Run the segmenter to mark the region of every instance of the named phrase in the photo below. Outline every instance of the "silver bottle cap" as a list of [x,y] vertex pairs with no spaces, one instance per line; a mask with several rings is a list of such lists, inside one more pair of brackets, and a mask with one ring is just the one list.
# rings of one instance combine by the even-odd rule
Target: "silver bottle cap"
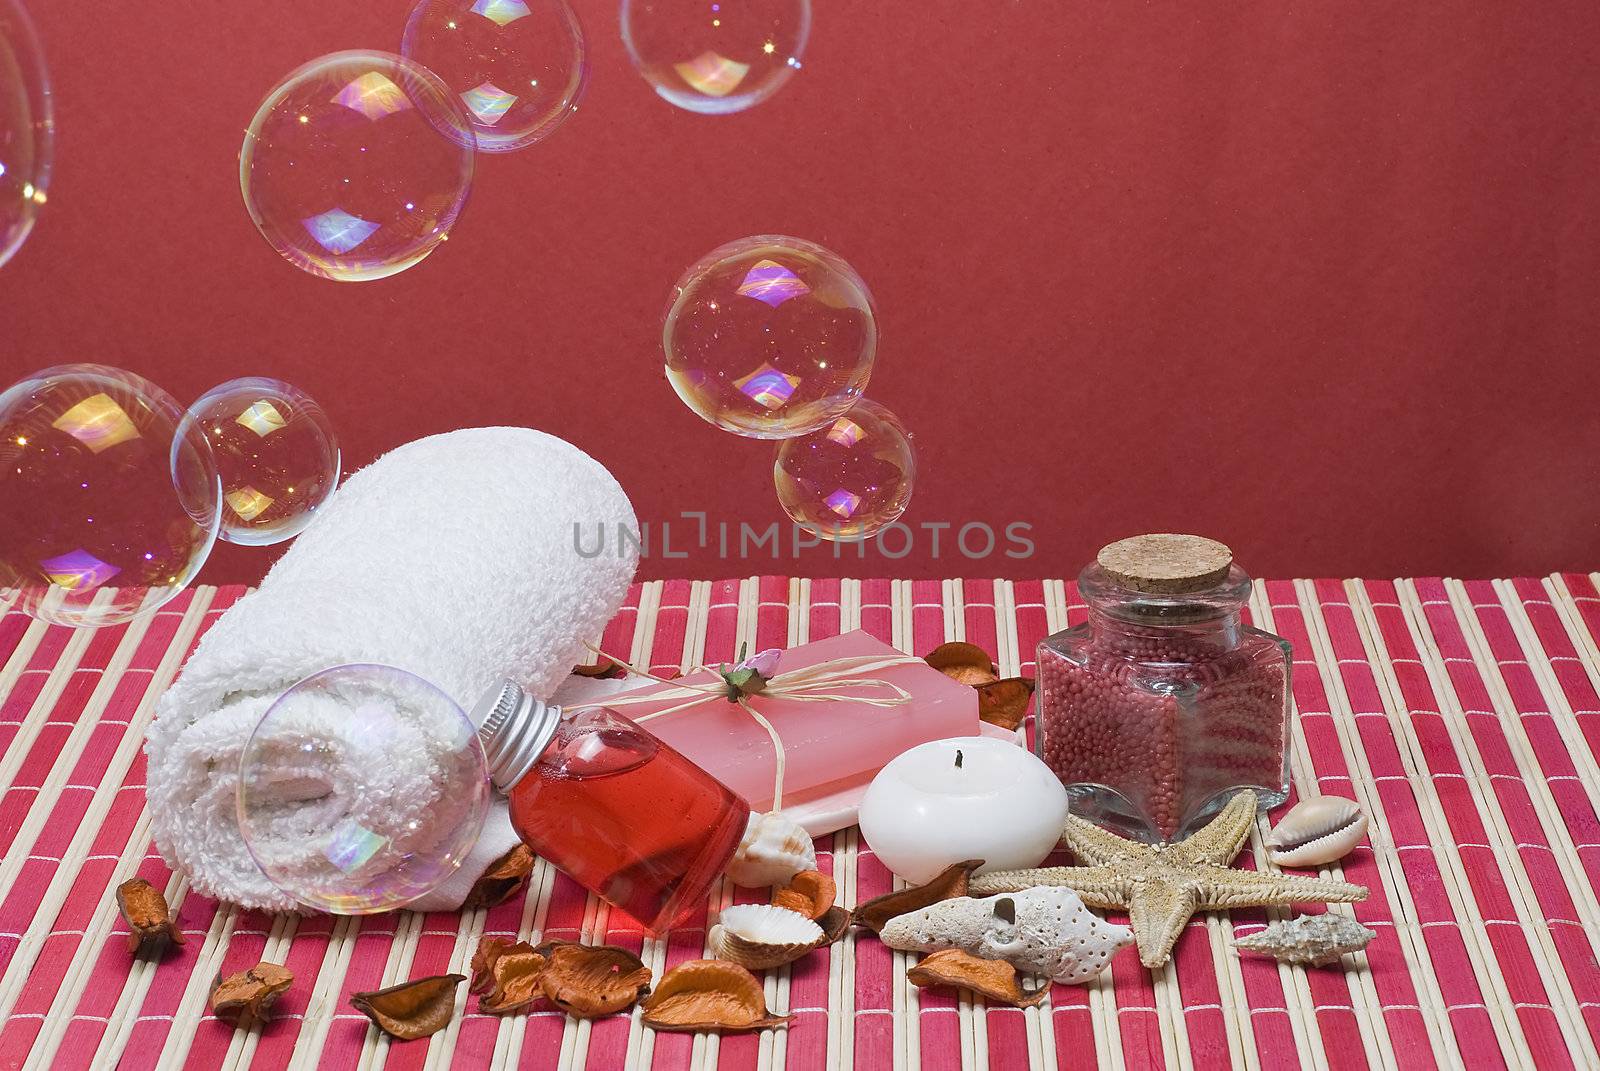
[[507,794],[531,770],[553,738],[561,719],[561,708],[541,701],[529,695],[513,681],[507,679],[480,698],[471,715],[486,755],[490,779],[495,788]]

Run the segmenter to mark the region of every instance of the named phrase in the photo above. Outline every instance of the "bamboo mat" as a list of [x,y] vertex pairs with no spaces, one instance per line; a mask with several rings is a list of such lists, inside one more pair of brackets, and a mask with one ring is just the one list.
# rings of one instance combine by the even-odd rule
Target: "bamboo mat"
[[[580,1024],[548,1011],[504,1019],[479,1015],[466,997],[452,1026],[427,1041],[389,1045],[345,1002],[350,992],[464,967],[483,933],[603,940],[635,948],[656,971],[702,954],[704,925],[652,940],[540,863],[525,897],[484,912],[299,920],[234,909],[195,894],[152,853],[143,790],[142,729],[199,634],[244,591],[198,587],[145,621],[92,632],[43,627],[15,613],[0,622],[0,1067],[403,1068],[439,1067],[812,1069],[1157,1068],[1600,1068],[1600,768],[1600,573],[1536,580],[1279,581],[1258,585],[1252,617],[1294,643],[1294,788],[1356,797],[1371,815],[1371,840],[1330,872],[1373,888],[1367,902],[1344,907],[1379,936],[1342,968],[1304,970],[1235,955],[1229,944],[1275,916],[1258,910],[1196,917],[1165,970],[1146,972],[1129,951],[1091,986],[1056,988],[1044,1006],[1019,1012],[907,985],[906,958],[863,936],[766,975],[768,1003],[796,1017],[790,1030],[724,1038],[653,1033],[628,1016]],[[993,650],[1004,673],[1029,672],[1036,641],[1083,616],[1072,585],[1060,582],[761,579],[640,584],[602,641],[662,670],[730,658],[737,648],[792,645],[860,626],[914,654],[954,638]],[[239,1031],[205,1014],[211,980],[264,959],[287,963],[297,980],[266,1028]],[[130,960],[111,889],[136,873],[164,888],[189,942],[156,964]],[[846,906],[891,889],[894,881],[850,829],[818,844]],[[752,896],[723,887],[707,910]],[[1266,865],[1256,837],[1243,862]]]

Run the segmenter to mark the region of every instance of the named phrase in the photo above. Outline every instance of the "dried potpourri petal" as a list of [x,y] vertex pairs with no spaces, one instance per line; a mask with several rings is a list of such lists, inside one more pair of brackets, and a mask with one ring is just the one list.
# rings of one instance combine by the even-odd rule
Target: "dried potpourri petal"
[[575,666],[572,671],[572,675],[594,679],[618,679],[627,676],[627,669],[605,656],[600,656],[599,662],[592,664]]
[[533,852],[525,844],[519,843],[489,865],[469,892],[462,906],[462,910],[496,906],[514,897],[525,887],[535,860]]
[[998,670],[990,656],[977,645],[965,642],[953,641],[939,645],[923,659],[929,666],[959,682],[975,686],[999,680]]
[[821,947],[835,943],[842,939],[849,930],[852,922],[852,913],[848,910],[838,906],[833,906],[817,921],[824,933],[824,940]]
[[130,928],[128,943],[129,951],[138,955],[158,952],[169,943],[183,944],[186,938],[175,925],[164,895],[144,878],[132,878],[117,887],[116,896],[119,909]]
[[458,973],[413,980],[375,991],[352,993],[350,1004],[367,1017],[383,1032],[398,1040],[414,1040],[429,1036],[448,1025],[454,1014],[456,989],[467,977]]
[[979,716],[982,721],[1013,731],[1022,724],[1035,686],[1034,681],[1024,677],[1000,678],[998,670],[990,656],[976,645],[963,642],[949,642],[939,646],[924,659],[929,665],[955,680],[972,686],[979,692]]
[[1023,724],[1028,706],[1035,689],[1035,682],[1030,679],[1017,677],[998,680],[977,687],[979,702],[979,716],[982,721],[1014,731]]
[[485,993],[494,987],[493,965],[499,956],[525,942],[516,942],[510,938],[493,935],[486,935],[480,938],[479,945],[472,958],[470,968],[472,972],[469,987],[469,993]]
[[1049,992],[1048,983],[1030,991],[1022,990],[1014,966],[1002,960],[985,960],[958,949],[934,952],[908,971],[906,978],[918,987],[949,986],[974,992],[989,1001],[1015,1007],[1029,1007],[1041,1003]]
[[263,1020],[274,1003],[293,983],[293,974],[284,965],[263,961],[243,971],[224,977],[220,973],[213,985],[209,1000],[210,1011],[220,1018],[243,1018],[247,1016]]
[[633,952],[616,946],[589,946],[560,940],[540,944],[536,950],[549,960],[541,978],[544,995],[558,1008],[577,1018],[594,1018],[628,1009],[650,990],[652,973]]
[[968,860],[951,865],[925,885],[910,887],[875,898],[856,908],[853,917],[855,923],[878,933],[890,919],[944,900],[966,895],[969,881],[973,872],[983,864],[983,860]]
[[[524,1009],[544,995],[543,979],[549,960],[525,942],[518,942],[496,953],[488,967],[489,984],[480,997],[478,1005],[479,1011],[491,1014],[506,1014]],[[474,986],[479,981],[475,973]]]
[[758,1030],[786,1026],[792,1016],[774,1015],[767,1010],[761,982],[742,966],[721,960],[697,960],[684,963],[667,972],[654,991],[642,1004],[641,1022],[659,1031],[696,1032],[732,1032]]
[[788,884],[774,889],[771,901],[772,905],[795,911],[813,920],[819,920],[833,907],[836,896],[836,884],[833,878],[817,871],[803,871],[790,880]]

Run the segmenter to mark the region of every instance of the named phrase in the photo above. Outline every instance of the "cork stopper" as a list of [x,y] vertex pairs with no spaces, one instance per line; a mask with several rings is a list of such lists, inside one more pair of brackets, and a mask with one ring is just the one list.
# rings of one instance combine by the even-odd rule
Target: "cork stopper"
[[1233,561],[1231,549],[1220,542],[1195,535],[1162,533],[1135,536],[1106,545],[1097,555],[1097,564],[1121,586],[1137,591],[1155,594],[1184,594],[1208,589],[1222,582],[1228,575]]

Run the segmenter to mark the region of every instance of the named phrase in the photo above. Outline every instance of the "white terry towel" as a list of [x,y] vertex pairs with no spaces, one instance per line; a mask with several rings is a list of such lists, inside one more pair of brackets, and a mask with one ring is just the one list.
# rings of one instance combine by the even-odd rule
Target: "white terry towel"
[[[146,741],[148,798],[155,842],[170,865],[188,872],[196,890],[247,907],[274,910],[301,909],[262,875],[250,857],[237,825],[236,792],[240,751],[261,716],[283,690],[313,673],[339,664],[371,662],[398,666],[436,684],[468,712],[481,693],[508,675],[535,696],[549,697],[624,601],[637,561],[636,549],[620,550],[616,527],[638,528],[628,498],[605,467],[563,440],[525,428],[478,428],[432,436],[401,446],[350,478],[266,576],[259,589],[230,608],[206,634],[178,680],[161,699]],[[424,911],[457,908],[486,865],[516,843],[503,800],[497,800],[475,851],[453,878],[412,905]],[[582,525],[584,551],[594,554],[596,524],[607,533],[604,552],[585,558],[576,550],[574,525]]]

